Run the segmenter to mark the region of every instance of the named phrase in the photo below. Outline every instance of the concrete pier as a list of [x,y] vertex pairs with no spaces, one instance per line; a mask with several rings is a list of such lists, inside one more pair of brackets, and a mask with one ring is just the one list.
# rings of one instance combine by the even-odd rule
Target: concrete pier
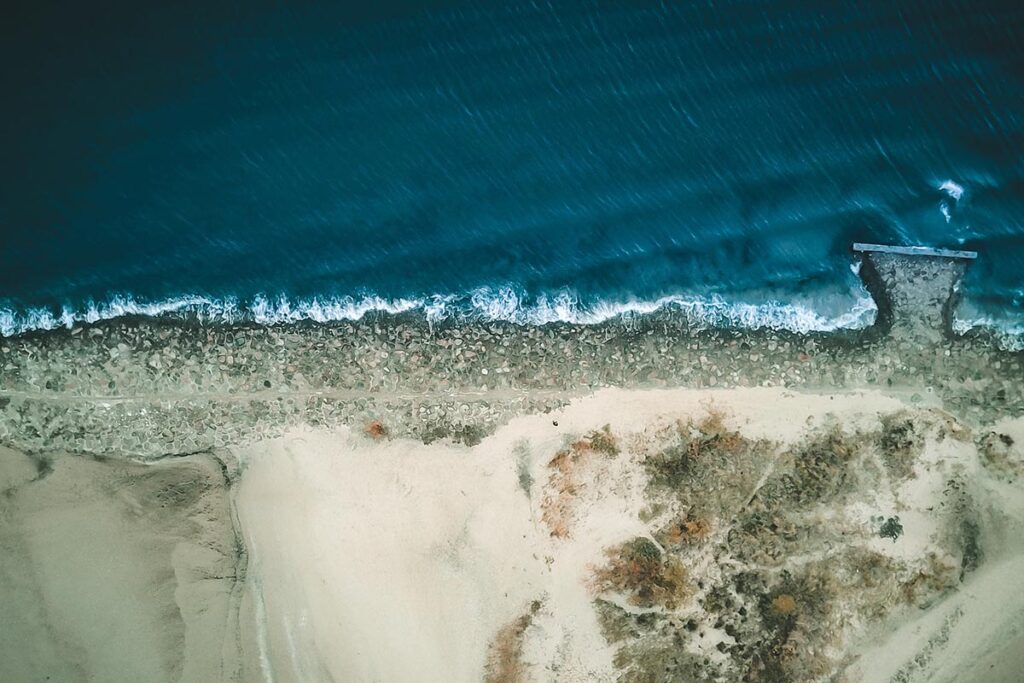
[[853,250],[862,255],[860,274],[879,309],[876,327],[878,331],[901,340],[916,340],[923,344],[933,344],[952,335],[952,315],[958,299],[958,286],[968,264],[977,257],[977,252],[945,250],[923,247],[904,247],[859,243],[854,243]]

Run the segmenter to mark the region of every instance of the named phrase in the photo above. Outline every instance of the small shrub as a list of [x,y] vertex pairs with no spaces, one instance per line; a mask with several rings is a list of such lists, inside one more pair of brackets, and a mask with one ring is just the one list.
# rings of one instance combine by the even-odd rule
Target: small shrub
[[526,679],[526,664],[522,661],[523,639],[524,635],[541,605],[540,601],[533,601],[528,611],[515,620],[501,628],[492,641],[489,648],[484,681],[488,683],[518,683]]
[[882,418],[882,429],[879,436],[879,447],[883,461],[891,476],[901,479],[906,479],[913,475],[913,464],[923,451],[924,441],[914,420],[905,413],[896,413]]
[[385,426],[379,421],[373,420],[366,426],[365,433],[370,437],[376,440],[382,439],[387,436],[388,432]]
[[593,587],[600,592],[615,592],[627,595],[631,603],[641,607],[661,606],[671,610],[677,608],[691,593],[688,573],[678,558],[663,555],[661,551],[650,539],[638,537],[608,551],[609,564],[595,570]]
[[589,433],[585,438],[589,441],[591,448],[596,451],[605,455],[610,456],[618,455],[620,451],[617,438],[610,432],[610,425],[606,425],[600,429]]
[[666,546],[677,546],[685,544],[696,544],[706,541],[712,533],[712,523],[708,518],[697,516],[679,517],[658,533],[657,538],[659,542]]
[[879,531],[879,536],[883,538],[891,538],[894,544],[903,533],[904,529],[898,516],[894,516],[889,518],[884,522]]

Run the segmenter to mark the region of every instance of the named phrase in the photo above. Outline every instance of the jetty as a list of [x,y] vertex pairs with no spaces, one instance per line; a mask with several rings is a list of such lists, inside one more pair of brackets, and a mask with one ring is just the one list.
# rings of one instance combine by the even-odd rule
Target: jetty
[[853,243],[852,250],[863,257],[859,274],[879,309],[875,327],[881,334],[890,334],[898,338],[919,340],[924,343],[934,342],[953,335],[952,320],[958,297],[959,284],[969,263],[977,258],[977,252],[941,249],[923,246],[897,246],[862,243]]

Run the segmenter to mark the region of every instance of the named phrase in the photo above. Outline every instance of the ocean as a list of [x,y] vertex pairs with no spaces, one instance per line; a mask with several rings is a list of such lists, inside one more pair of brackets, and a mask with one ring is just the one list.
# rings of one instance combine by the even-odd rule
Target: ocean
[[291,3],[40,6],[11,10],[2,28],[0,199],[0,332],[5,336],[131,314],[197,316],[206,320],[271,322],[357,318],[380,311],[419,311],[428,318],[491,318],[526,323],[595,322],[626,312],[676,306],[696,324],[814,330],[864,327],[876,311],[855,272],[851,241],[915,244],[980,251],[964,283],[956,326],[991,325],[1019,346],[1024,327],[1024,5],[953,2],[903,3],[729,2],[552,2],[387,4],[365,11]]

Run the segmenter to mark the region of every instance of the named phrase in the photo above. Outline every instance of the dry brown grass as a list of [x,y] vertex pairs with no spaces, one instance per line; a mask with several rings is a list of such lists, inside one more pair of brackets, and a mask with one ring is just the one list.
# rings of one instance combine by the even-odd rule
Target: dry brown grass
[[601,429],[591,432],[557,452],[547,465],[550,471],[546,491],[541,503],[542,520],[549,529],[551,536],[558,538],[567,538],[570,534],[574,502],[581,486],[580,479],[580,470],[584,467],[596,456],[610,457],[619,454],[618,441],[607,425]]
[[657,540],[664,546],[678,546],[686,544],[698,544],[707,540],[711,535],[713,528],[711,520],[701,516],[683,516],[674,520],[656,535]]
[[534,616],[541,606],[540,601],[534,601],[527,612],[500,629],[489,645],[484,679],[486,683],[519,683],[526,680],[526,664],[522,661],[523,639],[526,630],[531,624]]
[[796,600],[792,595],[783,593],[777,596],[771,601],[771,608],[776,614],[785,616],[790,615],[796,612],[797,606]]
[[596,592],[613,592],[626,595],[631,603],[640,607],[652,607],[659,606],[671,610],[675,609],[692,594],[688,573],[679,559],[665,554],[648,538],[639,537],[611,549],[607,552],[608,563],[594,571],[592,587]]
[[380,421],[374,420],[369,422],[365,429],[365,433],[370,437],[376,440],[384,438],[388,435],[388,430]]
[[550,471],[547,490],[541,504],[542,520],[550,530],[551,536],[558,538],[568,538],[573,501],[577,490],[575,468],[581,454],[570,448],[559,451],[548,464]]

